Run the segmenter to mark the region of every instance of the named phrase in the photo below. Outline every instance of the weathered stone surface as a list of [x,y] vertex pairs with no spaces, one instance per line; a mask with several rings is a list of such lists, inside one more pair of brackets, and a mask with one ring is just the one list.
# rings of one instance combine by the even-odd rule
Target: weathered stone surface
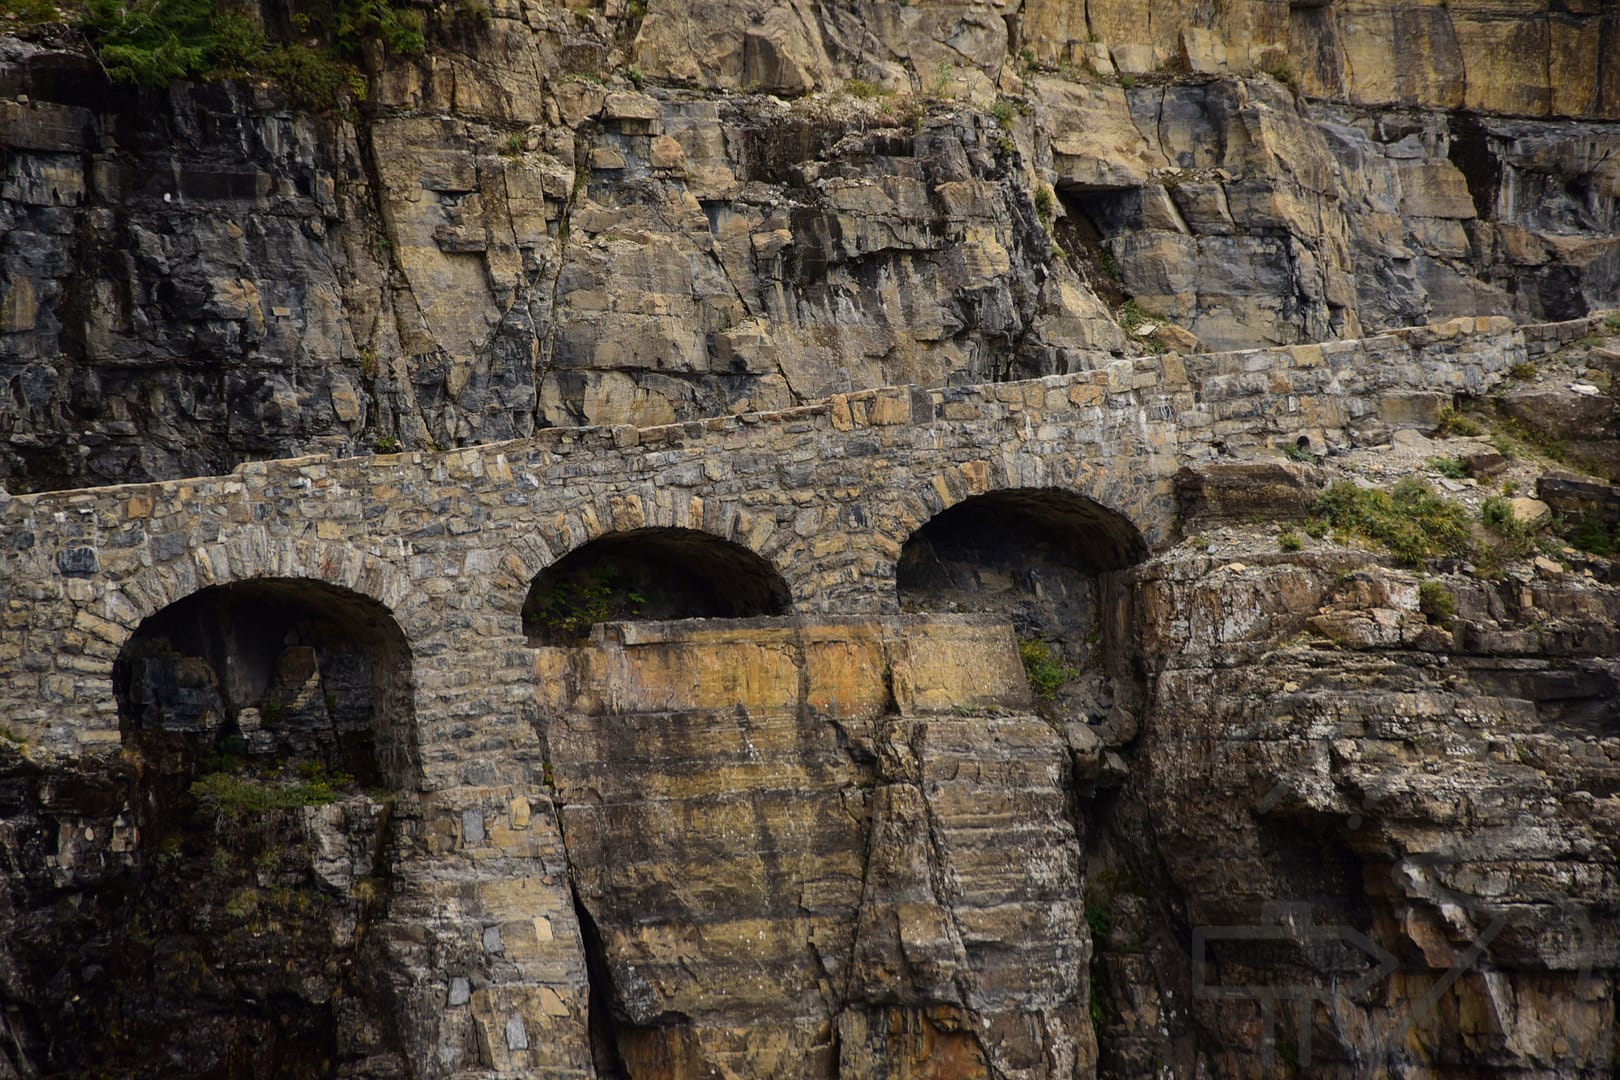
[[1275,462],[1251,464],[1233,464],[1213,463],[1184,469],[1176,478],[1188,516],[1244,516],[1253,515],[1284,517],[1302,512],[1315,502],[1324,484],[1320,474],[1310,466],[1292,463]]
[[[1565,319],[1611,303],[1620,281],[1613,88],[1597,59],[1605,14],[1529,12],[1513,34],[1473,9],[1232,5],[1217,15],[1181,5],[1144,23],[1120,9],[794,5],[667,2],[588,15],[549,3],[493,9],[487,25],[467,26],[436,10],[428,30],[455,46],[417,59],[366,54],[377,107],[353,123],[290,111],[267,86],[182,85],[135,108],[86,57],[48,35],[0,43],[9,173],[0,208],[8,243],[0,255],[0,472],[14,491],[219,472],[253,458],[458,445],[525,436],[546,425],[659,422],[789,406],[842,390],[905,382],[934,386],[1098,368],[1141,348],[1112,319],[1123,299],[1217,349],[1313,341],[1482,312]],[[1095,65],[1116,52],[1143,82],[1128,87],[1042,62]],[[1287,53],[1309,100],[1255,70],[1279,70]],[[1516,115],[1413,111],[1466,104]],[[1219,76],[1174,73],[1184,54]]]
[[[1613,633],[1584,615],[1614,609],[1614,593],[1559,581],[1518,589],[1448,577],[1457,605],[1458,634],[1423,636],[1414,577],[1373,568],[1353,572],[1296,558],[1235,574],[1211,570],[1208,560],[1170,561],[1144,572],[1139,597],[1156,693],[1144,724],[1145,754],[1155,764],[1116,842],[1156,835],[1164,882],[1187,898],[1184,926],[1211,927],[1205,985],[1289,985],[1327,1005],[1299,1028],[1283,1009],[1267,1020],[1256,1003],[1193,994],[1193,1011],[1232,1048],[1255,1022],[1276,1023],[1276,1042],[1309,1047],[1311,1069],[1332,1071],[1351,1061],[1401,1063],[1420,1050],[1485,1072],[1525,1067],[1543,1076],[1595,1074],[1613,1066],[1611,917],[1591,899],[1614,886],[1608,790],[1615,773]],[[1149,938],[1122,956],[1161,974],[1141,981],[1180,997],[1177,973]],[[1378,956],[1359,946],[1325,947],[1339,927],[1355,928],[1394,965],[1377,976]],[[1468,1017],[1482,1010],[1511,1017],[1484,1040]],[[1409,996],[1412,986],[1433,986],[1450,971],[1457,976],[1433,1003]],[[1511,644],[1532,623],[1545,628],[1530,657]],[[1278,944],[1269,952],[1230,938],[1235,926]],[[1341,987],[1364,974],[1382,988],[1361,997]],[[1294,636],[1304,623],[1328,631],[1330,640]],[[1144,1036],[1145,1018],[1126,1015],[1118,1023]],[[1234,1072],[1254,1049],[1227,1057]],[[1467,951],[1474,942],[1490,959],[1475,962]]]
[[[902,1072],[912,1059],[946,1072],[974,1060],[964,1075],[1046,1075],[1047,1054],[1089,1069],[1096,1049],[1084,1008],[1087,941],[1078,904],[1079,838],[1063,804],[1068,751],[1047,725],[1032,716],[1003,714],[1028,706],[1028,691],[1008,627],[930,616],[883,623],[786,620],[641,625],[578,649],[543,650],[537,657],[543,729],[579,900],[595,928],[621,1055],[682,1068],[717,1062],[736,1075],[828,1075],[857,1060],[873,1075]],[[922,1044],[878,1037],[872,1017],[885,1027],[902,1015],[926,1037]],[[978,675],[972,690],[949,692],[969,671]]]
[[[1614,1065],[1616,610],[1612,565],[1572,549],[1510,561],[1501,583],[1463,577],[1452,563],[1399,572],[1333,540],[1228,539],[1256,517],[1298,517],[1347,453],[1392,441],[1392,465],[1441,453],[1428,433],[1458,397],[1503,388],[1501,410],[1582,460],[1614,459],[1603,348],[1554,388],[1501,385],[1506,373],[1597,333],[1620,284],[1615,14],[1603,5],[1304,3],[771,4],[676,0],[588,7],[498,1],[480,21],[466,4],[424,8],[431,49],[419,59],[364,53],[370,101],[348,113],[298,114],[270,86],[219,82],[139,95],[107,84],[78,41],[49,28],[0,38],[0,479],[14,491],[161,478],[126,487],[0,499],[0,678],[4,1009],[10,1071],[588,1077],[593,1075],[896,1076],[1610,1075]],[[609,624],[575,647],[536,647],[524,624],[530,582],[594,540],[672,530],[734,544],[781,581],[783,619]],[[153,616],[217,584],[313,585],[397,632],[390,677],[328,636],[210,630],[220,650],[129,647]],[[240,783],[370,741],[387,799],[358,792],[229,827],[189,796],[199,746],[247,755]],[[994,492],[1002,558],[916,539],[958,505]],[[1550,474],[1537,492],[1563,515],[1620,522],[1610,487]],[[1017,500],[1060,497],[1058,539],[1018,535]],[[927,547],[948,589],[907,591],[897,566]],[[937,599],[990,618],[897,617]],[[1211,989],[1283,988],[1284,1008]],[[1261,930],[1261,947],[1200,931]],[[1502,315],[1568,322],[1511,329]]]
[[[1195,993],[1193,970],[1223,985],[1302,986],[1327,1008],[1310,1019],[1311,1062],[1407,1064],[1409,1014],[1490,926],[1485,958],[1448,983],[1420,1044],[1477,1070],[1551,1076],[1610,1068],[1613,855],[1608,845],[1619,599],[1574,559],[1516,565],[1501,585],[1447,575],[1452,615],[1430,602],[1434,582],[1342,546],[1279,555],[1274,538],[1219,556],[1175,544],[1190,513],[1297,514],[1332,465],[1214,459],[1299,444],[1356,454],[1365,422],[1391,394],[1482,393],[1525,361],[1525,343],[1564,332],[1470,320],[1327,346],[1123,359],[1096,373],[938,390],[885,388],[796,409],[659,427],[560,430],[496,446],[365,459],[297,458],[203,479],[6,498],[0,672],[11,737],[93,764],[166,738],[214,740],[233,721],[246,740],[350,716],[355,673],[316,641],[201,631],[237,651],[186,676],[121,666],[156,615],[216,584],[262,581],[340,598],[371,620],[353,650],[395,626],[411,664],[379,696],[374,739],[403,748],[382,772],[397,791],[387,804],[357,795],[373,831],[356,828],[345,799],[309,812],[308,880],[369,920],[350,939],[365,943],[365,979],[330,1016],[328,983],[301,988],[307,1034],[278,1034],[288,1053],[335,1030],[351,1074],[604,1075],[616,1068],[722,1068],[736,1075],[934,1074],[1035,1077],[1136,1071],[1160,1061],[1235,1076],[1265,1065],[1259,1006]],[[580,646],[533,647],[521,631],[530,581],[594,539],[678,528],[738,544],[780,576],[792,613],[774,619],[600,622]],[[994,614],[897,616],[896,562],[951,509],[989,494],[1010,495],[994,527],[1023,527],[1012,510],[1061,495],[1044,520],[1092,558],[1078,592],[1036,541],[1023,568],[929,541],[960,602]],[[165,863],[157,824],[128,824],[145,796],[114,791],[55,857],[152,880]],[[1211,966],[1193,967],[1186,944],[1198,928],[1279,927],[1280,955],[1211,944]],[[58,989],[25,977],[15,992],[26,1047],[49,1044]],[[1375,994],[1349,988],[1367,966],[1320,937],[1348,925],[1397,965]],[[49,941],[69,924],[25,876],[4,883]],[[143,783],[180,792],[190,776],[152,752]],[[212,1032],[243,1006],[235,991],[192,1007]],[[1468,1015],[1500,1005],[1502,1039],[1479,1041]],[[74,886],[97,904],[106,893],[98,869]],[[1404,452],[1426,461],[1431,441],[1403,431]],[[231,895],[240,920],[271,901]],[[1020,656],[1012,626],[1047,643]]]

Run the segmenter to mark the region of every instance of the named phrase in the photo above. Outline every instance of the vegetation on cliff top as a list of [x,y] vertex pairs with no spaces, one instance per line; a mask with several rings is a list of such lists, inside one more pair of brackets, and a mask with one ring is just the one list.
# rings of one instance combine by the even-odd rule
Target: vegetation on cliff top
[[1344,480],[1331,485],[1318,501],[1315,512],[1334,527],[1383,543],[1399,560],[1414,565],[1429,557],[1466,555],[1470,549],[1471,535],[1470,521],[1463,507],[1435,493],[1426,483],[1407,478],[1388,491],[1360,487]]
[[[266,79],[282,87],[296,107],[317,111],[365,97],[365,80],[355,63],[365,42],[376,40],[392,56],[411,56],[423,51],[427,42],[422,12],[391,0],[339,0],[331,5],[297,4],[290,19],[296,39],[272,42],[258,22],[220,0],[96,0],[60,7],[47,0],[0,0],[0,10],[29,23],[60,21],[74,25],[84,34],[111,80],[157,90],[176,80],[245,77]],[[487,17],[487,9],[465,0],[456,12]]]
[[1498,496],[1487,497],[1481,506],[1477,523],[1464,506],[1441,495],[1419,479],[1406,478],[1387,491],[1361,487],[1349,481],[1335,481],[1319,499],[1306,530],[1314,535],[1324,534],[1323,523],[1347,535],[1357,535],[1383,545],[1403,563],[1416,566],[1433,557],[1473,558],[1480,573],[1492,578],[1501,574],[1504,560],[1529,557],[1538,549],[1538,528],[1516,516],[1509,500]]

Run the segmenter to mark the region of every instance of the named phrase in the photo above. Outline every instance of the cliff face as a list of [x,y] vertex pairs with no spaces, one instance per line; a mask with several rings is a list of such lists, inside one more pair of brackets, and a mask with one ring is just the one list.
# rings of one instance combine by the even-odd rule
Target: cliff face
[[652,5],[647,12],[501,4],[485,22],[432,15],[426,55],[406,60],[368,52],[369,97],[349,116],[291,111],[273,87],[237,81],[142,92],[110,84],[70,36],[37,29],[0,51],[7,178],[0,200],[7,240],[0,262],[0,375],[8,387],[3,465],[13,490],[218,472],[251,457],[471,444],[574,423],[648,423],[784,405],[863,385],[967,382],[1084,369],[1145,345],[1230,347],[1318,340],[1460,315],[1577,316],[1613,297],[1620,271],[1612,11],[1231,6],[1216,17],[1172,8],[1144,21],[1103,7]]
[[[0,925],[0,1075],[687,1077],[1612,1076],[1616,1065],[1620,875],[1620,493],[1620,317],[1515,329],[1509,320],[1574,319],[1620,302],[1620,15],[1605,3],[917,4],[670,0],[590,7],[504,1],[429,9],[423,56],[364,51],[367,96],[348,111],[297,111],[276,87],[240,79],[141,91],[111,84],[75,35],[47,24],[0,38],[0,480],[11,493],[226,473],[246,460],[330,453],[208,480],[0,499]],[[1393,554],[1321,501],[1421,478],[1461,509]],[[1363,341],[1335,341],[1456,315],[1459,322]]]
[[[1347,562],[1259,555],[1253,564],[1196,557],[1156,568],[1138,599],[1154,613],[1142,621],[1162,653],[1139,754],[1146,776],[1121,796],[1115,852],[1130,866],[1146,842],[1163,862],[1116,902],[1119,926],[1103,947],[1121,1006],[1101,1042],[1115,1051],[1103,1060],[1127,1075],[1174,1056],[1177,1027],[1232,1075],[1269,1061],[1333,1076],[1404,1058],[1427,1075],[1521,1069],[1548,1076],[1603,1075],[1614,1063],[1612,912],[1616,691],[1613,592],[1556,579],[1501,586],[1443,578],[1456,595],[1458,615],[1443,631],[1418,612],[1420,577]],[[1143,930],[1164,914],[1205,934],[1191,980]],[[1277,989],[1271,1007],[1241,987]],[[1168,1016],[1171,1036],[1153,1030],[1152,1018]]]

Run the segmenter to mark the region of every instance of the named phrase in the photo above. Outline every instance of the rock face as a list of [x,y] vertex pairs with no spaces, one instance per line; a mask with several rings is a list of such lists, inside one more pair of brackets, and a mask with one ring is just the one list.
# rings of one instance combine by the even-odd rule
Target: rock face
[[[1160,864],[1141,878],[1170,886],[1148,903],[1186,926],[1211,928],[1203,984],[1178,1020],[1221,1045],[1216,1070],[1238,1074],[1265,1060],[1332,1072],[1357,1068],[1489,1071],[1520,1068],[1544,1076],[1603,1076],[1614,1064],[1613,910],[1614,846],[1617,711],[1613,595],[1552,580],[1517,589],[1448,578],[1458,613],[1446,628],[1418,613],[1418,577],[1363,564],[1274,557],[1243,568],[1200,559],[1172,560],[1144,572],[1136,600],[1154,687],[1141,749],[1151,773],[1119,818],[1119,849],[1133,867],[1132,844],[1151,840]],[[1140,1038],[1145,1008],[1166,1007],[1186,986],[1163,978],[1156,991],[1129,977],[1128,961],[1155,963],[1155,950],[1138,945],[1107,961],[1131,985],[1118,1028]],[[1287,987],[1281,1007],[1219,999],[1218,986]],[[1245,941],[1227,931],[1234,927],[1266,929]]]
[[[1481,318],[1323,346],[1121,359],[1098,371],[981,386],[866,390],[802,408],[648,428],[555,429],[528,440],[436,453],[252,464],[229,476],[12,497],[1,503],[5,637],[0,653],[11,814],[0,884],[11,910],[4,1001],[20,1075],[73,1071],[91,1054],[126,1071],[462,1076],[1021,1076],[1247,1075],[1272,1069],[1600,1076],[1613,1069],[1617,591],[1614,563],[1535,532],[1546,516],[1591,551],[1615,549],[1613,485],[1531,464],[1517,443],[1428,437],[1475,421],[1441,407],[1474,396],[1531,394],[1610,349],[1604,317],[1529,328]],[[1481,533],[1510,527],[1514,547],[1402,570],[1326,527],[1304,525],[1328,479],[1357,490],[1432,470]],[[1520,517],[1497,483],[1536,488],[1541,513]]]
[[320,807],[247,811],[243,806],[203,807],[185,799],[184,790],[121,765],[104,767],[30,757],[9,741],[0,751],[6,825],[0,842],[8,867],[4,888],[7,1075],[85,1074],[101,1070],[127,1076],[215,1075],[222,1076],[407,1075],[371,934],[381,917],[394,828],[387,805],[359,793]]
[[1067,812],[1068,749],[1050,726],[1028,713],[1029,692],[1008,627],[932,616],[891,624],[740,621],[712,631],[681,623],[629,625],[578,650],[543,650],[538,657],[541,711],[581,918],[602,983],[596,1060],[599,1072],[671,1076],[707,1069],[734,1076],[918,1075],[1043,1077],[1093,1069],[1096,1050],[1085,1003],[1089,940],[1079,901],[1081,831]]
[[[1605,1077],[1620,1065],[1620,590],[1616,436],[1620,276],[1620,11],[1599,3],[964,3],[493,0],[422,8],[429,48],[414,58],[363,49],[365,95],[346,110],[299,112],[276,87],[237,78],[140,92],[110,84],[80,37],[0,12],[0,1075],[676,1078]],[[1400,566],[1320,506],[1423,475],[1458,502],[1461,554]],[[247,10],[274,31],[282,5]]]
[[[1121,11],[1040,4],[1028,8],[706,4],[674,0],[607,14],[536,4],[495,4],[486,23],[434,16],[426,57],[368,59],[369,99],[353,116],[293,112],[271,86],[224,82],[139,94],[108,85],[93,61],[46,30],[0,39],[0,128],[9,153],[0,204],[0,377],[7,389],[0,468],[13,491],[218,472],[250,458],[456,445],[525,436],[546,425],[659,422],[784,405],[878,384],[943,385],[1095,368],[1146,343],[1115,323],[1124,299],[1166,328],[1156,341],[1223,348],[1320,340],[1457,316],[1577,317],[1612,300],[1620,280],[1614,75],[1600,62],[1613,11],[1496,14],[1446,5],[1413,17],[1391,8],[1235,6],[1214,17],[1178,7],[1141,24]],[[1361,54],[1396,40],[1425,60],[1387,66]]]

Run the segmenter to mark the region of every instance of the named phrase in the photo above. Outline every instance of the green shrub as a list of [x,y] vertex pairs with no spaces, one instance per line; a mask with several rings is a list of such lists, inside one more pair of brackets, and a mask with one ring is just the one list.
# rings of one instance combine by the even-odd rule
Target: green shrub
[[1101,248],[1098,252],[1098,265],[1102,272],[1116,283],[1122,282],[1123,278],[1122,271],[1115,256],[1112,251],[1106,248]]
[[225,12],[217,17],[213,26],[213,40],[210,59],[214,70],[222,74],[249,73],[261,70],[270,46],[261,28],[251,19],[236,12]]
[[1100,943],[1106,939],[1112,927],[1112,914],[1104,897],[1100,896],[1096,890],[1090,890],[1085,894],[1084,914],[1093,942],[1094,949],[1100,947]]
[[292,43],[273,50],[265,59],[263,69],[287,94],[295,108],[317,111],[332,107],[340,101],[342,93],[350,87],[351,67],[338,61],[328,52],[300,43]]
[[1612,557],[1620,548],[1620,526],[1611,525],[1594,511],[1587,511],[1577,520],[1566,524],[1562,530],[1562,535],[1573,547],[1599,557]]
[[1317,455],[1311,449],[1309,444],[1301,445],[1296,443],[1283,446],[1283,452],[1286,457],[1295,462],[1315,465],[1318,461]]
[[1521,362],[1511,366],[1507,374],[1509,379],[1520,381],[1532,380],[1538,376],[1538,366],[1533,362]]
[[158,90],[174,80],[197,77],[207,70],[215,40],[213,3],[205,0],[90,0],[82,27],[93,43],[106,72],[113,80]]
[[1146,323],[1157,321],[1157,317],[1146,311],[1134,300],[1128,300],[1122,306],[1119,319],[1120,326],[1126,333],[1134,336],[1135,332]]
[[246,887],[236,891],[229,897],[224,905],[225,913],[234,918],[246,918],[256,910],[259,902],[257,890],[252,887]]
[[599,568],[581,576],[557,581],[533,604],[524,610],[525,631],[529,634],[560,643],[572,643],[585,640],[592,625],[610,620],[637,617],[648,597],[630,589],[611,569]]
[[1078,674],[1064,663],[1048,642],[1038,639],[1020,639],[1018,643],[1020,658],[1026,672],[1030,686],[1039,702],[1048,703],[1053,701],[1060,690]]
[[1452,436],[1472,437],[1480,435],[1483,429],[1476,421],[1454,409],[1448,408],[1442,412],[1436,434],[1441,437]]
[[1456,603],[1454,595],[1443,583],[1433,580],[1424,580],[1419,587],[1419,610],[1431,623],[1443,627],[1449,627],[1456,613]]
[[357,55],[365,41],[374,38],[381,41],[389,53],[398,56],[410,56],[422,53],[426,46],[423,15],[418,11],[407,7],[396,7],[388,0],[339,0],[332,12],[330,35],[333,45],[343,55]]
[[218,11],[213,0],[91,0],[80,25],[112,79],[158,90],[175,80],[241,76],[265,77],[281,85],[296,108],[321,111],[341,104],[345,95],[364,97],[364,81],[352,63],[366,40],[376,39],[394,56],[421,54],[427,44],[422,12],[387,0],[341,0],[316,15],[294,12],[291,20],[299,34],[314,39],[272,44],[253,20],[235,11]]
[[1515,516],[1511,502],[1501,496],[1490,496],[1481,505],[1481,522],[1499,539],[1500,554],[1510,557],[1524,557],[1533,550],[1536,529]]
[[1429,460],[1428,464],[1431,468],[1445,477],[1452,479],[1462,479],[1468,476],[1468,470],[1466,465],[1460,458],[1452,457],[1437,457]]
[[1000,127],[1006,130],[1010,130],[1016,113],[1016,109],[1012,102],[1003,98],[996,101],[990,108],[990,114]]
[[1471,530],[1468,515],[1459,505],[1435,493],[1426,483],[1410,478],[1400,482],[1390,491],[1364,489],[1348,481],[1334,482],[1320,498],[1313,512],[1335,527],[1383,544],[1402,562],[1414,565],[1429,557],[1466,554],[1470,550]]
[[9,14],[26,24],[38,24],[56,21],[61,14],[55,3],[50,0],[0,0],[0,14]]
[[844,81],[843,88],[846,94],[854,98],[862,100],[873,100],[891,96],[893,91],[877,82],[855,78]]
[[1050,223],[1055,213],[1055,199],[1051,188],[1043,184],[1036,189],[1033,198],[1034,208],[1043,223]]
[[1303,541],[1299,535],[1291,530],[1286,530],[1279,535],[1279,544],[1282,551],[1290,553],[1300,551],[1303,547]]

